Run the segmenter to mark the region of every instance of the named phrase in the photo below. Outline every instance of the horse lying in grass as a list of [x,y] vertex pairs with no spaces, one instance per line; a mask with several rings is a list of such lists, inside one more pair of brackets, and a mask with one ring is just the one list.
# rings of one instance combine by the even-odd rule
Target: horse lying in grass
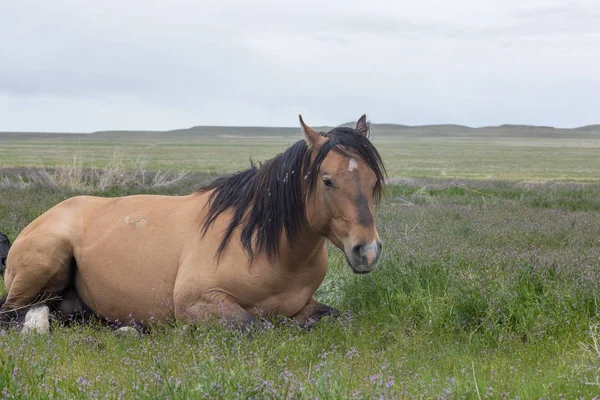
[[81,196],[71,198],[55,206],[28,225],[16,239],[8,255],[5,279],[8,294],[0,310],[0,319],[21,318],[31,303],[53,297],[61,298],[53,307],[63,314],[79,313],[86,309],[105,320],[127,322],[132,320],[143,326],[153,321],[166,322],[175,319],[195,325],[215,316],[226,325],[246,329],[257,323],[258,316],[278,314],[292,318],[301,326],[310,327],[323,316],[338,314],[336,310],[315,300],[312,296],[324,279],[328,266],[327,239],[344,252],[348,265],[355,274],[372,272],[380,258],[382,246],[374,223],[373,206],[382,194],[385,172],[381,157],[368,138],[367,116],[361,116],[355,129],[342,127],[319,133],[299,120],[304,137],[281,154],[257,167],[219,179],[187,196],[138,195],[112,198]]

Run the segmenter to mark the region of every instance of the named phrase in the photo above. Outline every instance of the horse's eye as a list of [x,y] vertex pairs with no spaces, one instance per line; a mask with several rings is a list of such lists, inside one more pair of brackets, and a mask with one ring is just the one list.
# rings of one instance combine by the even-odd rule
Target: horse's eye
[[334,186],[332,181],[330,177],[325,176],[325,177],[322,178],[323,182],[326,187],[331,188]]

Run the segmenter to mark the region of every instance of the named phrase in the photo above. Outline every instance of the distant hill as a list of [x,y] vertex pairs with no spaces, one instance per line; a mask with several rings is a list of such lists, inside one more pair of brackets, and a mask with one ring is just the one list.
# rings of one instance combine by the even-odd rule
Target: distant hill
[[526,125],[504,124],[496,127],[487,127],[490,128],[506,129],[523,130],[531,130],[550,129],[557,129],[551,126],[542,126]]
[[88,138],[91,134],[79,133],[41,132],[9,132],[11,131],[1,132],[0,130],[0,139],[26,139],[45,138],[58,139],[62,138],[71,139],[79,137],[84,138]]
[[[440,137],[473,138],[483,138],[487,137],[508,138],[600,138],[600,124],[584,126],[572,129],[555,128],[550,126],[540,126],[505,124],[498,126],[489,126],[475,128],[461,125],[449,124],[411,126],[399,124],[381,123],[383,124],[371,124],[371,131],[374,136],[404,136],[430,138]],[[245,137],[284,138],[298,138],[301,130],[297,127],[262,127],[208,126],[193,126],[195,127],[165,131],[101,131],[90,133],[59,133],[37,132],[0,132],[0,139],[33,139],[40,138],[71,139],[76,138],[84,140],[127,139],[135,140],[144,139],[187,140],[195,138],[215,138],[219,137],[232,139]],[[331,127],[322,126],[314,128],[320,131],[328,131]],[[355,122],[348,122],[341,126],[354,126]]]
[[594,131],[599,132],[600,130],[600,124],[597,124],[593,125],[589,125],[576,128],[575,129],[575,130],[584,131]]

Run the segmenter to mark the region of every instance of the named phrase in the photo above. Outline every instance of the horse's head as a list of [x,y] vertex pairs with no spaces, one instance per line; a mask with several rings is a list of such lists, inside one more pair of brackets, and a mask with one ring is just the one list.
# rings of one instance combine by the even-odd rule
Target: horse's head
[[361,274],[371,272],[376,266],[381,254],[382,246],[375,224],[373,213],[373,206],[380,198],[383,188],[385,176],[385,170],[380,156],[368,138],[370,131],[364,114],[354,129],[342,127],[336,128],[326,133],[320,133],[306,125],[300,116],[300,124],[308,146],[312,149],[310,166],[306,174],[311,196],[307,200],[307,218],[311,227],[324,236],[345,253],[347,261],[353,272]]

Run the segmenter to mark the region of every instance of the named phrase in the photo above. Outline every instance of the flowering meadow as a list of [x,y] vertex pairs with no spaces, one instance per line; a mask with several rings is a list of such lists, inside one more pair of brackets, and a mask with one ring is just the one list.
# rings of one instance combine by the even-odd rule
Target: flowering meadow
[[[14,330],[0,331],[0,398],[23,399],[164,399],[250,399],[404,399],[517,399],[592,398],[600,394],[599,293],[600,277],[600,183],[536,183],[478,180],[395,180],[377,211],[377,226],[384,245],[382,260],[375,272],[361,277],[351,273],[340,250],[330,250],[330,270],[316,298],[342,311],[339,320],[326,319],[307,332],[280,318],[265,320],[260,331],[251,336],[227,331],[216,325],[188,327],[179,324],[155,326],[138,338],[117,336],[111,328],[98,323],[63,325],[53,321],[50,335],[21,335]],[[29,222],[59,201],[80,193],[81,189],[24,180],[5,180],[0,187],[0,229],[12,240]],[[187,194],[209,178],[203,175],[189,175],[168,185],[119,185],[86,190],[86,193],[113,196],[136,193]]]

